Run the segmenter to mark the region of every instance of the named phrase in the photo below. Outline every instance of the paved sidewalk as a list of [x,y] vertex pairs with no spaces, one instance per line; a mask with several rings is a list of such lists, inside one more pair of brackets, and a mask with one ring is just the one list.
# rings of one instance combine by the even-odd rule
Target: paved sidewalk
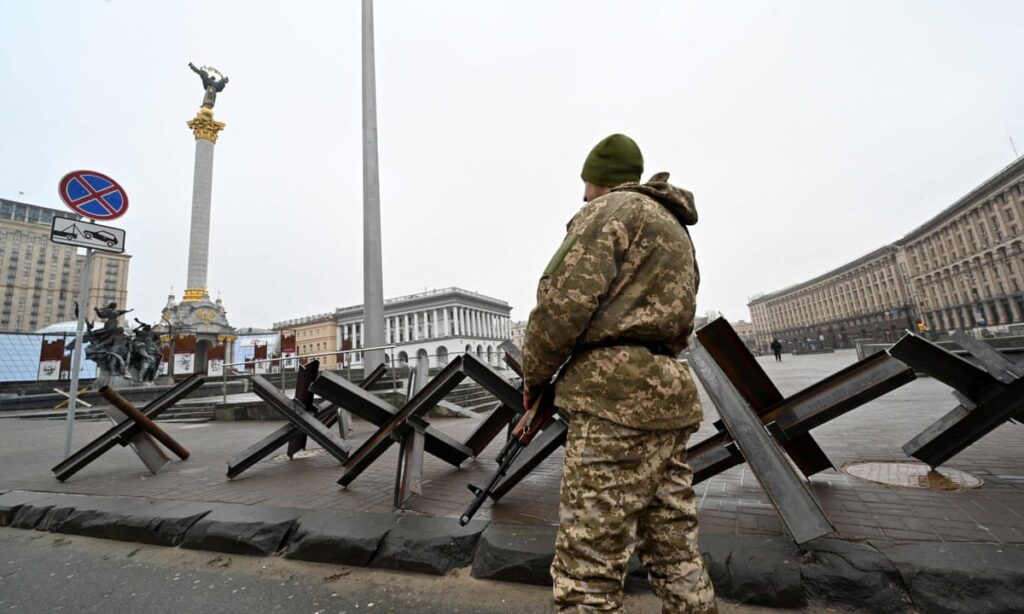
[[[275,422],[179,424],[165,422],[163,427],[193,453],[189,461],[169,463],[158,475],[149,475],[131,451],[117,447],[62,485],[49,470],[61,459],[65,427],[63,421],[0,419],[0,491],[17,489],[41,491],[359,511],[390,512],[397,445],[345,490],[336,484],[341,468],[331,457],[315,451],[310,457],[289,461],[283,455],[261,462],[233,481],[225,477],[227,459],[281,425]],[[935,491],[889,487],[831,471],[812,477],[811,486],[843,538],[1004,543],[1024,543],[1024,427],[1008,423],[953,459],[946,466],[971,473],[985,482],[980,488],[963,491]],[[931,379],[921,379],[815,430],[814,435],[839,468],[854,461],[907,461],[899,447],[956,404],[947,387]],[[779,518],[750,471],[742,465],[696,486],[702,530],[711,534],[783,534]],[[496,466],[493,459],[501,444],[495,443],[478,459],[456,469],[427,455],[424,472],[424,495],[413,499],[407,509],[427,515],[457,517],[471,498],[466,483],[481,484]],[[476,517],[515,524],[557,524],[557,496],[562,454],[556,454],[493,508],[485,507]],[[827,355],[784,357],[783,363],[758,359],[783,393],[788,395],[856,361],[852,351]],[[432,424],[458,439],[464,439],[477,424],[477,419],[436,419]],[[109,427],[105,422],[76,423],[74,448],[80,447]],[[707,416],[694,441],[713,433],[714,409],[704,396]],[[359,442],[372,431],[369,425],[356,419],[352,441]]]

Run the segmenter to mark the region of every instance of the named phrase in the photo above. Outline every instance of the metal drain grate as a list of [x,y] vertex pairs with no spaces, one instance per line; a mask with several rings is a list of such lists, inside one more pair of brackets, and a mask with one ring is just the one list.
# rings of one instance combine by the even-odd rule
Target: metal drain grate
[[848,475],[874,482],[894,486],[932,490],[963,490],[980,487],[983,483],[981,479],[966,472],[941,467],[934,470],[922,463],[902,462],[861,462],[848,464],[842,468]]

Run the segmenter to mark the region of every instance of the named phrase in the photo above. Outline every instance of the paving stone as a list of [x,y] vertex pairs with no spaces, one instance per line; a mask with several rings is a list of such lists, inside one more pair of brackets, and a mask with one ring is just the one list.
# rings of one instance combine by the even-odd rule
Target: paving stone
[[868,612],[883,614],[909,612],[912,606],[902,586],[900,575],[893,564],[870,544],[827,538],[820,538],[804,545],[805,553],[801,561],[800,569],[805,595],[809,601],[823,606],[846,605]]
[[355,566],[364,566],[368,565],[387,534],[396,525],[397,517],[392,514],[361,512],[348,512],[329,510],[319,510],[302,514],[298,519],[296,527],[288,543],[285,557],[327,563]]
[[988,614],[1024,611],[1024,547],[1015,545],[955,543],[893,543],[880,541],[870,543],[890,561],[898,571],[915,607],[922,612]]
[[478,578],[542,585],[551,585],[550,566],[553,560],[557,527],[544,525],[540,526],[531,526],[500,524],[489,525],[481,536],[473,559],[472,576]]
[[487,526],[488,522],[475,520],[464,527],[459,526],[458,519],[405,515],[398,519],[395,527],[386,537],[379,551],[370,564],[375,567],[442,575],[453,569],[466,566],[472,562],[474,551],[481,534]]
[[218,504],[181,501],[159,501],[139,498],[121,497],[87,497],[77,503],[74,509],[66,515],[55,529],[60,532],[102,538],[169,546],[177,546],[192,525],[215,508]]
[[185,535],[180,547],[192,549],[208,550],[241,554],[269,556],[280,550],[286,537],[303,511],[297,509],[231,504],[223,504],[216,507],[192,526]]

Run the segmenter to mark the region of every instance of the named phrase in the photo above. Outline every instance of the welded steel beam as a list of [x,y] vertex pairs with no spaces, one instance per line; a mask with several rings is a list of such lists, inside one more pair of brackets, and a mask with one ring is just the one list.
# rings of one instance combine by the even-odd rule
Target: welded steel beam
[[[697,339],[756,414],[762,416],[785,399],[740,338],[724,318],[718,318],[699,329],[696,333]],[[831,461],[810,434],[794,434],[787,442],[780,442],[801,471],[808,477],[824,470],[833,468]]]
[[[59,480],[64,481],[79,471],[116,445],[128,445],[129,441],[142,430],[131,420],[125,420],[107,431],[51,469]],[[144,407],[142,413],[150,419],[154,419],[170,408],[180,400],[202,386],[207,377],[196,373],[180,383]]]
[[1015,363],[1004,356],[989,344],[973,337],[962,331],[953,331],[950,335],[951,339],[959,346],[971,354],[982,366],[988,373],[1003,384],[1009,384],[1019,377],[1024,377],[1024,362]]
[[[337,483],[347,486],[353,481],[394,443],[406,435],[411,428],[407,421],[414,416],[421,417],[441,400],[466,377],[461,371],[462,357],[458,355],[439,374],[426,383],[424,387],[387,421],[379,425],[378,430],[367,439],[345,464],[345,472]],[[470,449],[461,444],[456,444],[455,457],[447,455],[441,458],[458,466],[473,454]],[[424,442],[425,450],[428,445]]]
[[[524,413],[521,386],[518,388],[514,386],[492,368],[473,356],[466,355],[463,364],[463,373],[493,395],[499,400],[499,404],[466,440],[465,445],[472,449],[474,458],[480,455],[490,442]],[[500,348],[506,349],[506,360],[508,360],[508,346],[516,347],[507,340]]]
[[927,374],[931,377],[955,389],[976,402],[986,391],[998,382],[994,377],[982,369],[927,340],[913,334],[907,334],[887,351],[890,355],[918,371]]
[[[759,417],[764,424],[773,423],[787,450],[795,442],[806,441],[805,435],[812,429],[914,380],[913,370],[882,352],[872,355],[801,391],[773,407]],[[744,462],[742,455],[730,453],[726,448],[732,439],[726,431],[721,431],[688,448],[688,462],[694,472],[694,484]]]
[[[312,384],[311,389],[314,393],[376,426],[380,427],[392,419],[400,411],[389,403],[334,373],[325,370]],[[457,467],[472,455],[464,445],[442,432],[431,426],[425,430],[425,451]]]
[[953,335],[954,342],[967,351],[980,363],[979,367],[914,334],[908,334],[889,350],[891,354],[915,368],[954,388],[958,404],[954,409],[932,424],[902,447],[905,453],[935,468],[942,464],[980,439],[1005,422],[1024,417],[1024,377],[1018,376],[1018,365],[1006,359],[987,344],[961,333]]
[[[309,386],[316,377],[319,371],[319,360],[315,359],[305,365],[300,365],[297,371],[294,398],[304,409],[307,413],[316,414],[314,403],[314,394],[309,390]],[[300,430],[289,440],[286,454],[290,460],[298,451],[306,449],[307,436]]]
[[[228,461],[227,478],[232,479],[268,456],[282,446],[291,442],[296,434],[302,432],[290,422],[237,454]],[[315,418],[329,429],[338,419],[337,405],[329,400],[317,404]],[[359,383],[358,388],[367,389],[382,377],[386,371],[386,367],[381,365]]]
[[288,398],[272,384],[262,376],[256,375],[251,380],[253,392],[273,409],[277,411],[303,433],[313,439],[326,451],[340,461],[344,462],[348,457],[351,447],[349,443],[335,438],[324,424],[308,413],[303,405],[297,401]]
[[729,433],[774,505],[787,529],[798,544],[832,533],[834,528],[805,482],[792,467],[773,437],[769,435],[760,419],[750,407],[727,375],[703,346],[699,344],[688,353],[690,362],[716,406]]
[[939,466],[1015,416],[1024,415],[1024,378],[1019,378],[1011,384],[999,387],[999,391],[971,411],[960,405],[902,447],[904,452],[935,468]]

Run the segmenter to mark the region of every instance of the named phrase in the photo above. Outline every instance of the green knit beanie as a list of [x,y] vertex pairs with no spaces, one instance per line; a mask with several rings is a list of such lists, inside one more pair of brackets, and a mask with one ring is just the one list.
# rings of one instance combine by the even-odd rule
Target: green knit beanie
[[630,138],[622,134],[612,134],[599,142],[589,153],[584,163],[581,175],[584,181],[601,186],[612,187],[631,182],[639,182],[643,169],[643,157],[637,144]]

